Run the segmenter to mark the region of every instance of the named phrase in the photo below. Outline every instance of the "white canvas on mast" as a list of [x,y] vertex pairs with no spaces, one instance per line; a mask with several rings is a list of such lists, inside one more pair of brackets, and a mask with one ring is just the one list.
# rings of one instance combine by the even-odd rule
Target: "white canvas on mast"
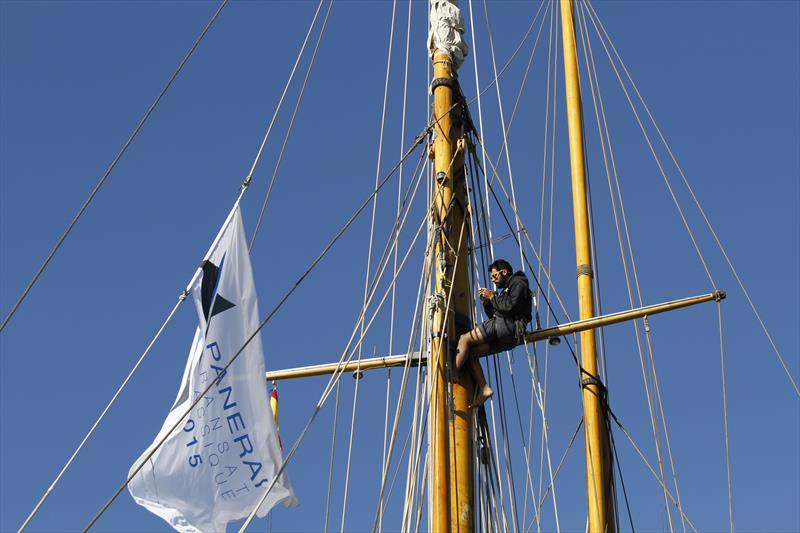
[[[226,372],[221,371],[258,327],[258,307],[251,266],[239,208],[237,202],[189,287],[196,305],[199,321],[177,398],[155,440],[131,468],[131,472],[137,467],[217,375],[221,374],[219,381],[193,409],[180,428],[173,432],[129,484],[129,491],[137,503],[167,521],[172,527],[181,532],[224,531],[229,522],[244,518],[253,510],[282,464],[281,450],[264,378],[265,368],[260,334],[255,336]],[[298,504],[285,471],[259,509],[258,516],[262,517],[279,502],[288,507]]]
[[457,0],[430,0],[428,45],[431,54],[438,49],[448,53],[456,70],[460,67],[468,53],[468,48],[462,36],[465,30],[463,17],[459,8]]

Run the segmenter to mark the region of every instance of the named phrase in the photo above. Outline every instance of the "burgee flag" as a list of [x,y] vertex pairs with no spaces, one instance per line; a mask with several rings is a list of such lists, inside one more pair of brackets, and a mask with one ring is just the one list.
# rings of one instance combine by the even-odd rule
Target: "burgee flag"
[[[282,463],[281,450],[266,385],[264,360],[260,335],[256,335],[225,373],[221,369],[231,360],[258,326],[258,308],[252,272],[238,203],[226,221],[189,288],[196,304],[199,321],[177,398],[155,440],[131,468],[132,473],[218,374],[222,374],[218,381],[129,483],[129,490],[135,501],[166,521],[177,530],[183,532],[224,531],[229,522],[244,518],[255,508]],[[258,516],[262,517],[280,501],[287,507],[298,504],[284,471],[259,509]]]

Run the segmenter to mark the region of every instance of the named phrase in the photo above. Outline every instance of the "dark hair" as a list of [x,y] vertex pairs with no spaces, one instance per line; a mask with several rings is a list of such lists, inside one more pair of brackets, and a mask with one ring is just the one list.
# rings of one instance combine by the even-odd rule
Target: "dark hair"
[[513,273],[513,269],[510,263],[503,259],[496,259],[489,267],[489,271],[493,270],[493,269],[497,271],[506,270],[509,275]]

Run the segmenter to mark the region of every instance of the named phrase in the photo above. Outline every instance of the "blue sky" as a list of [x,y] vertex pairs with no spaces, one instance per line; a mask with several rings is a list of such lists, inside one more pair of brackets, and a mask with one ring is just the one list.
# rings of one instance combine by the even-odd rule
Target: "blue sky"
[[[0,531],[16,529],[60,469],[151,338],[191,276],[239,192],[316,6],[309,2],[233,2],[225,10],[0,339]],[[598,2],[598,11],[758,307],[795,380],[800,379],[800,237],[800,4],[793,2]],[[47,253],[218,5],[205,2],[3,2],[0,6],[0,312],[5,316]],[[375,178],[391,2],[335,2],[252,258],[262,315],[269,311],[372,189]],[[737,531],[797,531],[800,527],[800,402],[672,167],[668,173],[718,287],[729,291],[722,306],[728,393],[734,520]],[[714,303],[651,318],[659,379],[685,511],[701,531],[726,531],[728,523],[718,325]],[[129,467],[152,440],[175,396],[196,320],[194,309],[184,305],[122,397],[30,526],[33,531],[61,531],[82,528],[124,479]],[[595,40],[595,50],[646,304],[708,292],[711,288],[626,102]],[[268,370],[335,361],[344,348],[362,301],[369,227],[367,211],[262,332]],[[520,212],[531,237],[538,237],[547,62],[546,27],[509,137]],[[383,437],[386,372],[374,372],[360,382],[346,530],[369,530],[374,516]],[[303,506],[273,513],[274,531],[313,531],[322,529],[333,409],[327,405],[288,470]],[[632,326],[617,326],[605,332],[610,387],[614,411],[652,462],[655,453]],[[586,127],[604,310],[615,311],[629,307],[595,125],[590,120]],[[562,75],[559,62],[552,277],[571,315],[577,314]],[[564,344],[551,354],[548,416],[554,455],[561,454],[581,414],[571,359]],[[623,436],[616,439],[636,530],[668,530],[661,491]],[[424,127],[427,101],[425,3],[413,2],[405,145]],[[398,160],[407,3],[399,2],[381,175]],[[539,4],[488,2],[497,60],[504,64],[525,32]],[[318,378],[280,384],[282,442],[294,442],[327,381]],[[572,449],[557,482],[562,530],[583,530],[585,504],[582,450]],[[252,233],[298,90],[295,83],[242,206],[246,230]],[[102,531],[159,531],[166,525],[123,494],[96,526]],[[331,523],[339,529],[354,380],[343,378]],[[422,250],[399,281],[393,353],[402,353],[408,340]],[[492,73],[487,39],[466,36],[474,50],[460,72],[466,97],[475,96],[474,57],[484,86]],[[494,158],[502,145],[493,88],[482,97],[486,147]],[[508,118],[530,51],[530,40],[500,82]],[[382,249],[394,212],[396,180],[378,204],[377,246]],[[364,341],[364,357],[388,352],[388,311]],[[528,369],[523,352],[514,354],[513,369],[524,414],[530,402]],[[498,241],[496,253],[520,264],[512,239]],[[419,201],[402,241],[407,244],[425,212]],[[387,529],[400,522],[397,500],[387,511]],[[476,33],[486,28],[482,4],[475,3]],[[509,233],[500,217],[494,216],[495,236]],[[392,372],[392,402],[396,400],[400,372]],[[545,507],[544,528],[553,523],[552,509]],[[588,94],[584,94],[586,116],[594,117]],[[515,463],[518,490],[523,490],[519,463]],[[507,391],[509,417],[516,413]]]

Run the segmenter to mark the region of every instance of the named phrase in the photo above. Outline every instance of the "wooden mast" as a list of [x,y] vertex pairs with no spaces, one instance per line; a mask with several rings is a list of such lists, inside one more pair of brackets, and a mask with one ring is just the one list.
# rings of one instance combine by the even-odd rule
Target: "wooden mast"
[[[432,55],[434,74],[433,88],[435,125],[434,155],[434,205],[429,218],[429,233],[434,240],[435,304],[433,316],[430,372],[431,386],[430,419],[431,467],[431,512],[430,531],[471,533],[473,529],[472,416],[470,407],[473,385],[468,371],[459,379],[453,381],[455,353],[454,347],[459,335],[471,329],[468,260],[469,225],[466,219],[467,194],[464,167],[463,115],[456,83],[456,66],[447,52],[437,49]],[[447,392],[452,386],[452,404]]]
[[[613,487],[605,398],[606,392],[598,374],[597,367],[594,330],[586,330],[580,334],[581,360],[581,381],[582,387],[589,531],[593,533],[606,533],[615,531]],[[565,81],[569,131],[570,161],[572,180],[574,228],[575,233],[579,312],[579,319],[584,320],[594,316],[591,254],[583,145],[583,131],[580,90],[572,0],[560,0]]]

